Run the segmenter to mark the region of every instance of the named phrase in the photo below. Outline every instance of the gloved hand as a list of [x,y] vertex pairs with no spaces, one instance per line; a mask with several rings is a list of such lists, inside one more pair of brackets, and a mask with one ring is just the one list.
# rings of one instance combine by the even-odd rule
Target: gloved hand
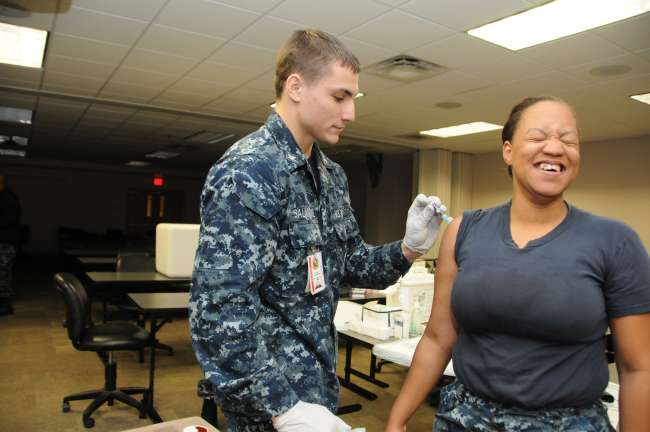
[[341,420],[322,405],[314,404],[300,401],[282,415],[278,416],[273,419],[273,425],[278,432],[346,432],[351,431],[351,427]]
[[409,209],[407,218],[405,235],[403,240],[403,244],[412,251],[421,254],[426,254],[436,241],[438,235],[441,218],[435,216],[445,213],[447,209],[438,197],[432,196],[427,197],[423,194],[418,194]]

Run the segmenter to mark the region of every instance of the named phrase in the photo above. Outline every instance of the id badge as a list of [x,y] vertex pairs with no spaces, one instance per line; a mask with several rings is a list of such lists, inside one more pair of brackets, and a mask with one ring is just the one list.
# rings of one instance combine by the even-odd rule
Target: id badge
[[324,275],[322,255],[320,251],[319,251],[307,256],[308,272],[307,289],[313,296],[325,289],[326,285]]

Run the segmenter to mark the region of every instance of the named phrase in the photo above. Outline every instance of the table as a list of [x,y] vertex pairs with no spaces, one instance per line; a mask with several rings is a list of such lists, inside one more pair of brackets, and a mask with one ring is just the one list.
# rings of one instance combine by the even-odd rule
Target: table
[[205,428],[207,432],[218,432],[220,431],[209,424],[209,423],[200,417],[189,417],[185,418],[154,424],[139,428],[127,430],[123,432],[182,432],[185,427],[195,425],[199,425]]
[[[154,406],[154,382],[155,360],[156,332],[173,317],[186,315],[188,312],[189,296],[189,292],[173,293],[167,293],[129,293],[128,296],[145,317],[150,318],[150,338],[151,342],[149,380],[148,410],[152,420],[157,423],[162,421]],[[156,322],[160,319],[160,323]]]
[[108,287],[117,288],[126,286],[130,287],[135,286],[136,290],[131,292],[140,292],[137,288],[142,288],[146,292],[152,292],[152,289],[179,288],[189,289],[189,285],[191,281],[191,277],[185,277],[171,278],[155,271],[149,272],[87,272],[86,274],[95,287]]
[[[376,357],[372,350],[375,345],[396,340],[394,337],[387,340],[381,340],[349,330],[338,330],[339,338],[344,341],[346,345],[344,377],[339,377],[339,381],[341,385],[369,400],[375,400],[377,395],[351,382],[351,374],[380,387],[385,388],[389,386],[387,383],[376,379]],[[351,367],[351,358],[353,345],[358,345],[371,349],[371,356],[369,373],[368,375]]]
[[115,268],[117,261],[117,257],[108,257],[86,256],[76,256],[76,258],[81,264],[85,266],[94,265],[111,265]]

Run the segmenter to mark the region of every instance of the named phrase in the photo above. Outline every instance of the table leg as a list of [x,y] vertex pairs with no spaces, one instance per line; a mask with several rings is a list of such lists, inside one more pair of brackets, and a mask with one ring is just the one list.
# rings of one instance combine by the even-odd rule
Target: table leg
[[150,337],[151,341],[150,358],[149,383],[149,388],[148,397],[146,402],[148,407],[148,412],[149,416],[154,423],[159,423],[163,421],[155,409],[154,404],[154,382],[155,360],[155,351],[156,332],[158,328],[156,324],[156,319],[152,317],[151,322]]

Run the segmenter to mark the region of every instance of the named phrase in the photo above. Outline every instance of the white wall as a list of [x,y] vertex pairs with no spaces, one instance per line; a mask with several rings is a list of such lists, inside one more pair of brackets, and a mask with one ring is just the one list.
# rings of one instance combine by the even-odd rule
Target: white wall
[[[581,144],[581,166],[578,178],[565,194],[567,201],[580,208],[596,214],[621,220],[631,226],[640,236],[645,245],[646,249],[650,250],[650,137],[643,138]],[[472,208],[490,207],[508,200],[511,195],[511,182],[500,153],[474,155],[473,159]]]

